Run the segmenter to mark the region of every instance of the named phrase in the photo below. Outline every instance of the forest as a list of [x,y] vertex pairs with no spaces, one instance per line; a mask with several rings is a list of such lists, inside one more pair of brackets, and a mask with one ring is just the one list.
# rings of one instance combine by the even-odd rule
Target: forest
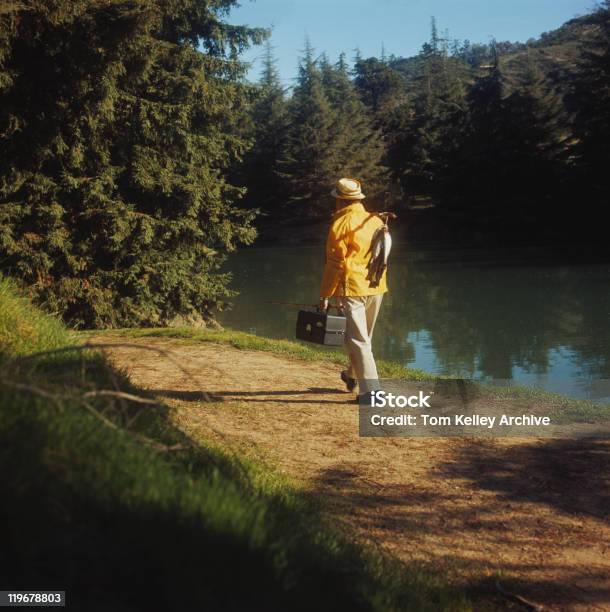
[[248,185],[247,201],[262,208],[272,219],[312,219],[328,217],[327,186],[339,172],[362,178],[375,208],[391,207],[402,215],[409,238],[484,245],[605,242],[606,237],[600,225],[608,198],[608,154],[610,38],[609,3],[595,13],[572,20],[559,29],[524,43],[495,42],[480,44],[451,39],[447,31],[440,35],[435,17],[431,19],[430,37],[416,57],[385,56],[364,58],[357,52],[350,66],[343,54],[335,64],[306,45],[296,85],[288,97],[279,83],[269,42],[264,67],[251,113],[253,147],[247,155],[242,181]]
[[[26,286],[30,296],[74,324],[86,327],[165,325],[179,320],[208,319],[231,298],[230,275],[219,270],[229,253],[256,240],[267,241],[327,224],[332,207],[328,192],[339,175],[361,178],[370,208],[396,210],[400,220],[399,231],[406,241],[428,240],[463,245],[582,244],[584,248],[608,249],[604,210],[608,203],[610,115],[610,0],[605,0],[591,13],[524,43],[494,42],[482,44],[451,39],[432,18],[429,39],[415,57],[342,55],[334,60],[305,41],[295,86],[289,91],[279,81],[268,31],[230,24],[234,0],[205,3],[194,0],[26,0],[15,2],[0,1],[0,269]],[[248,46],[268,42],[260,83],[249,83],[240,53]]]

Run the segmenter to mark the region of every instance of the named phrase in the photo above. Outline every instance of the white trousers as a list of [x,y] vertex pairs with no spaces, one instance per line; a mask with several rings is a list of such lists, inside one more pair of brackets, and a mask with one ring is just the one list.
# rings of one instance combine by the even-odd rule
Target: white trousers
[[383,294],[369,296],[347,297],[343,298],[343,302],[346,318],[345,349],[350,361],[350,366],[348,370],[348,376],[358,380],[359,388],[359,393],[366,393],[373,390],[379,389],[378,375],[371,344],[373,332],[383,297]]

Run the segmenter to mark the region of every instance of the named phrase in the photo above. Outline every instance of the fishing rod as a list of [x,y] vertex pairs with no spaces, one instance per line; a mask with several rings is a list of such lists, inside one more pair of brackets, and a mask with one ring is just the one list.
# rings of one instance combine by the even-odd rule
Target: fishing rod
[[[308,308],[316,308],[319,306],[316,304],[292,303],[288,302],[276,301],[265,301],[266,304],[280,305],[292,307],[303,308],[303,307]],[[334,308],[332,309],[342,310],[341,306],[331,305],[329,303],[328,309]]]

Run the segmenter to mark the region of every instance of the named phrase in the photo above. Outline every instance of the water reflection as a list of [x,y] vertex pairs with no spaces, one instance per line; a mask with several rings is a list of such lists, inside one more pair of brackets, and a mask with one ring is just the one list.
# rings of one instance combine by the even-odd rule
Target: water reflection
[[[606,264],[562,266],[544,265],[500,265],[496,263],[459,263],[447,257],[438,262],[428,254],[401,251],[400,247],[393,253],[389,275],[390,292],[386,297],[376,331],[375,350],[379,357],[398,360],[406,365],[437,373],[476,378],[509,379],[579,397],[597,397],[609,393],[599,381],[610,379],[610,266]],[[228,326],[276,338],[293,338],[297,310],[264,303],[268,300],[313,303],[317,300],[323,260],[321,247],[290,248],[254,248],[237,253],[226,265],[234,274],[234,287],[241,292],[232,311],[221,314],[221,321]]]

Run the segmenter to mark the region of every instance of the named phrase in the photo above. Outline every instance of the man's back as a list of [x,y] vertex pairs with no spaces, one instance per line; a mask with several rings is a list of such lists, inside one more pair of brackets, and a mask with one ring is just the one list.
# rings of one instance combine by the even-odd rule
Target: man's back
[[382,294],[387,291],[386,275],[384,271],[378,286],[372,287],[370,282],[367,278],[369,272],[367,267],[372,256],[371,245],[375,232],[383,226],[383,221],[375,214],[367,212],[361,202],[357,202],[342,206],[333,216],[326,247],[326,265],[322,285],[321,294],[329,297],[334,295],[351,296],[362,296]]

